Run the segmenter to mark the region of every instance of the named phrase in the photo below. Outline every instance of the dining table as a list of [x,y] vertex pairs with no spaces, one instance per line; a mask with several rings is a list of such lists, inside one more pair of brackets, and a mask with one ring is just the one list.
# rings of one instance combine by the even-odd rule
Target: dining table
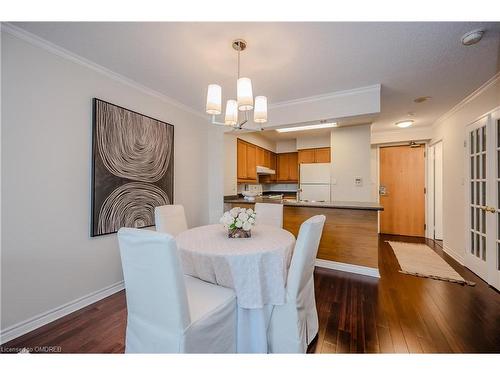
[[295,243],[295,238],[290,232],[278,227],[258,224],[253,227],[249,238],[229,238],[227,229],[221,224],[213,224],[190,229],[180,233],[176,236],[176,240],[184,273],[211,283],[233,289],[237,299],[237,353],[268,353],[267,332],[273,307],[286,303],[286,285],[287,275]]

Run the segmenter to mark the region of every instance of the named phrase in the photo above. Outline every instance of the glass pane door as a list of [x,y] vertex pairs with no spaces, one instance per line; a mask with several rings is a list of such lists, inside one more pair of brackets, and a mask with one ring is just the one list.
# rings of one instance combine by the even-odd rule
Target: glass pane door
[[487,182],[488,174],[488,152],[487,121],[480,121],[469,126],[467,130],[468,160],[468,218],[469,226],[468,230],[466,263],[470,269],[484,279],[487,280],[487,237],[488,233],[487,228],[487,202],[488,186]]
[[491,114],[472,124],[467,127],[467,199],[468,203],[467,210],[467,216],[468,226],[467,231],[465,265],[489,284],[500,290],[500,151],[500,112]]
[[493,254],[495,259],[491,262],[495,265],[490,267],[492,275],[490,279],[489,283],[499,290],[500,290],[500,119],[498,115],[494,120],[494,126],[496,135],[495,140],[495,159],[496,163],[495,170],[496,177],[495,181],[494,190],[496,190],[494,199],[495,203],[494,221],[495,221],[494,225],[496,232]]
[[471,224],[470,229],[470,253],[479,258],[486,261],[486,212],[483,208],[486,204],[486,125],[470,131],[470,194],[470,220]]

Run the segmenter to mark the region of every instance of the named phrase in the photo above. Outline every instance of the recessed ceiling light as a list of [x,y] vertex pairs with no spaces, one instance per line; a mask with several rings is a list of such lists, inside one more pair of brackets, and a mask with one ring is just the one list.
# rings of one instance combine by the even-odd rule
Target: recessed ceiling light
[[337,123],[333,122],[331,123],[324,123],[312,125],[299,126],[293,127],[276,129],[276,131],[280,132],[291,132],[295,131],[312,130],[317,129],[330,128],[337,127]]
[[395,123],[397,127],[404,128],[410,127],[413,123],[415,121],[411,120],[403,120],[405,121],[400,121]]
[[415,104],[416,103],[420,103],[419,104],[424,102],[431,98],[430,96],[420,96],[422,97],[418,97],[414,99]]
[[468,46],[478,43],[482,38],[484,34],[485,30],[483,29],[477,29],[471,31],[467,33],[462,36],[461,41],[463,45]]

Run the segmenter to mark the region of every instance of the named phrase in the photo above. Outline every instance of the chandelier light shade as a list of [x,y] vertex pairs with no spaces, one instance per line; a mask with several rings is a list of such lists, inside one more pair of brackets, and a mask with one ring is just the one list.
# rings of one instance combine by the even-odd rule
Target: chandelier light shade
[[252,84],[250,78],[243,77],[238,79],[237,84],[237,93],[238,109],[241,111],[247,111],[253,109],[253,101]]
[[209,84],[207,93],[206,112],[212,115],[220,115],[222,111],[221,106],[222,91],[221,86],[215,84]]
[[238,120],[238,105],[236,100],[228,100],[226,104],[225,123],[227,125],[234,126],[237,124]]
[[[214,84],[208,85],[206,104],[206,113],[212,116],[211,123],[217,125],[226,125],[231,126],[237,129],[241,129],[250,119],[249,111],[254,110],[254,123],[261,124],[268,121],[267,110],[267,97],[258,95],[255,99],[255,108],[254,105],[254,99],[251,79],[247,77],[240,77],[240,53],[246,49],[247,45],[246,41],[242,39],[235,39],[232,44],[232,48],[238,53],[237,68],[237,88],[236,96],[237,100],[228,100],[226,104],[224,123],[215,120],[215,116],[222,114],[222,91],[221,86]],[[243,112],[243,118],[238,123],[238,111]],[[259,130],[263,130],[262,125]]]
[[255,97],[254,118],[254,122],[259,123],[263,123],[267,122],[267,97],[263,96],[257,96]]

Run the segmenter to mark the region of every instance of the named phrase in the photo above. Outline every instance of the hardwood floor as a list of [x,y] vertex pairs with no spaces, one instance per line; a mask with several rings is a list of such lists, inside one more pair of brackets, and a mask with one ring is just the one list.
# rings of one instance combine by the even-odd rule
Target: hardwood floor
[[[475,287],[463,286],[452,283],[400,274],[397,261],[389,245],[383,241],[390,239],[424,242],[418,238],[395,236],[381,236],[379,240],[379,266],[381,275],[379,279],[319,268],[315,271],[316,296],[320,326],[318,335],[309,348],[310,353],[440,353],[458,352],[477,353],[500,352],[500,293],[486,285],[483,281],[442,252],[441,248],[428,240],[428,244],[442,256],[465,278],[477,282]],[[125,295],[123,291],[107,298],[3,345],[0,351],[6,352],[11,348],[55,346],[65,353],[123,353],[126,318],[126,306]]]
[[500,352],[500,293],[490,287],[475,275],[456,262],[431,241],[426,242],[466,279],[477,282],[476,287],[464,286],[452,283],[406,275],[399,273],[399,266],[390,246],[384,241],[390,239],[411,242],[425,242],[421,238],[383,235],[379,240],[379,267],[381,278],[377,281],[368,277],[321,269],[316,270],[316,296],[320,327],[319,334],[315,342],[310,345],[309,352],[318,353],[346,352],[373,353],[481,353]]

